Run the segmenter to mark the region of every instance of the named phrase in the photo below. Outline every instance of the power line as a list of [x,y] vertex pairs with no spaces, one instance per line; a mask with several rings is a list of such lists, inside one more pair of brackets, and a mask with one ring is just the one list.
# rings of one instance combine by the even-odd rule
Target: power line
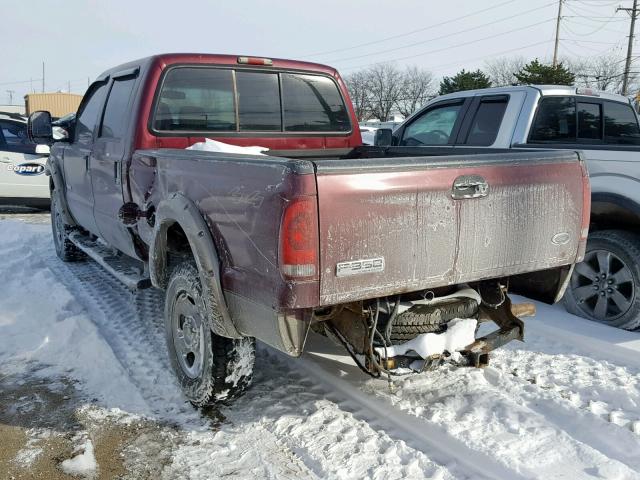
[[[386,61],[401,61],[421,56],[461,47],[501,36],[518,31],[522,31],[522,30],[546,23],[555,19],[551,18],[525,26],[514,28],[514,29],[473,40],[437,49],[423,52],[402,57],[397,57]],[[358,66],[350,67],[344,70],[348,70],[367,67],[379,63],[384,63],[384,61],[380,61]]]
[[540,7],[533,8],[507,17],[505,17],[489,22],[470,28],[431,38],[417,42],[374,52],[355,56],[331,60],[327,60],[327,62],[336,63],[360,58],[374,56],[382,54],[405,49],[431,42],[458,35],[467,33],[471,31],[476,30],[524,15],[547,7],[551,5],[555,4],[555,0],[554,1],[546,4]]
[[8,85],[25,84],[30,83],[34,81],[38,81],[43,79],[41,78],[34,78],[32,79],[20,81],[8,82],[0,83],[0,86]]
[[475,11],[465,15],[456,17],[442,22],[425,26],[418,29],[373,41],[368,42],[348,47],[302,55],[302,57],[310,57],[323,56],[329,54],[341,52],[381,43],[391,40],[404,37],[433,28],[449,24],[460,20],[466,18],[498,8],[515,2],[517,0],[509,0],[490,7]]

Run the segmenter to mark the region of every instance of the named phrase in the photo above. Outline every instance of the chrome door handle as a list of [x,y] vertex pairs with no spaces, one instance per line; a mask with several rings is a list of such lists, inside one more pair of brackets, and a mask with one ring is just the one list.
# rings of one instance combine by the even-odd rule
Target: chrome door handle
[[456,178],[454,181],[451,194],[453,199],[466,199],[486,197],[489,191],[489,185],[485,179],[478,175],[463,175]]

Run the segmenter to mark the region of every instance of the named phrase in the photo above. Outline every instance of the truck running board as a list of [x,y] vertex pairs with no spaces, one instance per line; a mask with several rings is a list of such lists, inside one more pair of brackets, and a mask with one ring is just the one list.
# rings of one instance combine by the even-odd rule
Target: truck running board
[[150,279],[144,270],[142,263],[131,258],[123,254],[114,254],[114,251],[99,240],[94,240],[78,231],[69,233],[68,239],[79,249],[100,265],[108,272],[130,289],[135,290],[148,288],[152,287]]

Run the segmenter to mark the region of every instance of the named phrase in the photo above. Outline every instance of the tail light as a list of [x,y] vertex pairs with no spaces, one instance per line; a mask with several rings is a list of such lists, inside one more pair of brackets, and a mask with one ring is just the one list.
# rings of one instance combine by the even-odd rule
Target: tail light
[[302,197],[292,200],[286,207],[282,219],[280,231],[280,263],[282,272],[286,278],[300,279],[317,277],[319,265],[318,258],[318,248],[319,242],[316,197]]

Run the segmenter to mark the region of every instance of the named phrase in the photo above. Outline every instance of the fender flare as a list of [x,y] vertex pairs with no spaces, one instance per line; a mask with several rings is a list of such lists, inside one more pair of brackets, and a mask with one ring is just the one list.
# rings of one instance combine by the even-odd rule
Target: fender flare
[[149,261],[149,271],[152,284],[158,288],[166,289],[168,283],[167,260],[167,231],[172,225],[177,223],[185,233],[195,260],[199,272],[206,305],[210,312],[214,312],[216,307],[219,311],[220,315],[211,315],[211,325],[214,333],[224,337],[233,338],[243,337],[237,330],[231,318],[220,281],[221,271],[219,258],[209,228],[200,211],[194,203],[181,193],[174,193],[159,203],[155,213],[155,222],[152,240],[150,244]]
[[54,189],[50,188],[50,195],[57,195],[59,202],[60,211],[66,224],[73,227],[78,226],[70,211],[66,197],[64,185],[65,187],[64,179],[59,167],[58,161],[50,156],[46,162],[45,173],[50,176]]
[[601,202],[611,203],[634,214],[640,219],[640,205],[634,200],[624,196],[616,193],[602,192],[596,192],[592,194],[592,203]]

